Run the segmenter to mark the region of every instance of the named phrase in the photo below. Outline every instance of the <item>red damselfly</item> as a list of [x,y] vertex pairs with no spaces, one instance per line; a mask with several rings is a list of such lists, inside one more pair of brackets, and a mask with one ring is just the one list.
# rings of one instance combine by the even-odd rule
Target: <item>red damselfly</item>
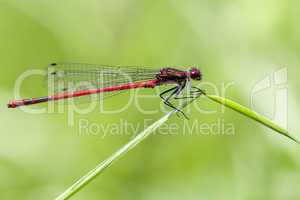
[[[202,75],[199,69],[195,67],[191,67],[187,70],[181,70],[171,67],[166,67],[159,70],[143,67],[129,67],[107,66],[87,64],[77,64],[73,63],[67,64],[52,63],[48,69],[48,78],[52,79],[54,84],[59,84],[62,86],[53,95],[36,98],[31,98],[19,100],[13,100],[8,103],[8,108],[15,108],[20,106],[31,105],[40,103],[84,96],[103,93],[107,96],[111,96],[126,90],[141,88],[153,88],[161,85],[172,84],[176,86],[161,93],[160,96],[164,103],[168,106],[177,111],[182,112],[173,105],[170,101],[172,98],[176,99],[193,98],[194,95],[204,94],[202,90],[196,87],[192,87],[190,93],[192,96],[180,96],[183,90],[191,80],[195,80],[199,81],[202,79]],[[74,88],[70,87],[70,83],[74,84],[79,83],[86,83],[93,86],[92,88],[84,87],[78,87]]]

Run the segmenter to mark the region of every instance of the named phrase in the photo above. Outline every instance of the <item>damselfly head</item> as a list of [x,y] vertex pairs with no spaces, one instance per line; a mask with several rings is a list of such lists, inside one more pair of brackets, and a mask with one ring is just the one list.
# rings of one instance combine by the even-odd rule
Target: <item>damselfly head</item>
[[201,80],[202,79],[202,75],[201,71],[197,68],[194,67],[190,69],[189,74],[191,79],[196,80]]

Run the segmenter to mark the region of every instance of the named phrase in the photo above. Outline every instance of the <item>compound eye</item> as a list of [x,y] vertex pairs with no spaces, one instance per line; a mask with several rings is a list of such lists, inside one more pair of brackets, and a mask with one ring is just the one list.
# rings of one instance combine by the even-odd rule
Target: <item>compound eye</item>
[[190,77],[195,80],[201,80],[201,75],[200,71],[196,68],[192,68],[190,71]]

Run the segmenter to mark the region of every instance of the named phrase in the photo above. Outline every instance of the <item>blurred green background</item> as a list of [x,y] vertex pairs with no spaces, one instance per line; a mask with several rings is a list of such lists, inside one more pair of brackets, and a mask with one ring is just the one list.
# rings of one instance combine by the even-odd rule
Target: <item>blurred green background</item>
[[[85,115],[76,115],[74,127],[68,126],[68,113],[29,114],[17,109],[7,109],[6,104],[13,96],[15,80],[27,69],[43,69],[51,62],[75,62],[117,65],[146,65],[156,67],[170,65],[199,65],[204,73],[204,80],[209,81],[221,87],[222,83],[235,82],[227,91],[226,96],[249,107],[251,91],[256,83],[284,67],[288,70],[288,124],[291,134],[300,138],[299,107],[300,38],[299,19],[300,2],[295,0],[270,0],[220,1],[214,0],[198,1],[194,0],[180,1],[145,1],[75,0],[71,1],[41,0],[0,0],[0,78],[1,110],[0,114],[1,128],[0,153],[0,199],[53,199],[76,180],[130,139],[130,135],[109,135],[104,138],[94,135],[79,135],[78,121],[83,118],[95,123],[108,125],[120,123],[120,118],[137,125],[143,123],[145,119],[158,119],[163,113],[143,115],[133,104],[127,111],[117,114],[103,114],[96,112]],[[218,118],[234,124],[235,136],[221,135],[200,136],[196,134],[187,135],[181,134],[181,128],[176,135],[155,134],[148,139],[116,163],[72,199],[199,199],[204,200],[227,199],[232,200],[247,199],[300,200],[300,148],[291,141],[227,109],[225,113],[205,114],[194,111],[188,115],[193,119],[188,124],[196,120],[201,123],[214,123]],[[33,77],[25,81],[21,94],[25,97],[40,96],[47,92],[41,83],[40,77]],[[273,111],[273,89],[256,98],[256,109],[267,116]],[[143,109],[159,107],[160,98],[143,100]],[[120,97],[110,99],[106,106],[112,108],[128,97],[124,95]],[[219,106],[204,99],[200,105],[219,110]],[[174,123],[181,127],[187,122],[174,116],[169,123]]]

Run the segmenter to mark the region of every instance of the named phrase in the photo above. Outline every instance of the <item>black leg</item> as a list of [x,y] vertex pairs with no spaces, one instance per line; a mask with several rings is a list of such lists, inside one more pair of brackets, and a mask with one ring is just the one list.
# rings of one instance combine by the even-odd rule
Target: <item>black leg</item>
[[201,89],[193,86],[193,87],[191,88],[195,90],[191,90],[191,95],[193,96],[181,97],[176,96],[179,95],[184,88],[185,87],[185,83],[181,85],[180,85],[174,88],[171,88],[174,90],[176,88],[176,90],[172,92],[172,93],[164,102],[165,104],[174,109],[177,111],[179,111],[176,113],[178,116],[178,113],[182,113],[185,118],[188,119],[189,119],[185,114],[185,113],[173,106],[169,101],[170,98],[174,96],[175,96],[174,99],[193,99],[200,96],[200,95],[207,94]]
[[166,100],[164,96],[166,94],[174,90],[177,90],[178,88],[178,86],[177,86],[175,87],[174,87],[165,91],[160,94],[160,97],[165,101]]
[[[173,106],[169,101],[170,98],[176,94],[179,89],[179,86],[175,86],[177,87],[174,87],[161,93],[160,95],[161,99],[163,99],[164,104],[168,106],[173,108],[174,109],[178,111],[178,109]],[[164,96],[165,94],[169,93],[172,92],[166,99]]]
[[193,95],[189,96],[180,97],[176,96],[174,99],[180,100],[178,99],[192,99],[197,97],[202,94],[205,94],[205,92],[199,88],[195,87],[193,87],[191,88],[196,90],[191,90],[191,92],[189,92]]
[[[177,108],[173,105],[172,104],[169,100],[173,97],[181,92],[184,87],[181,85],[179,85],[175,87],[163,92],[163,93],[160,94],[160,96],[163,100],[164,104],[168,106],[177,111],[177,115],[178,113],[178,112],[182,114],[183,114],[183,116],[187,119],[189,119],[185,114],[184,112]],[[169,93],[172,92],[166,99],[164,96],[165,94]]]
[[201,95],[201,94],[205,95],[207,93],[205,91],[197,87],[193,86],[192,88],[196,90],[195,93],[197,93]]

